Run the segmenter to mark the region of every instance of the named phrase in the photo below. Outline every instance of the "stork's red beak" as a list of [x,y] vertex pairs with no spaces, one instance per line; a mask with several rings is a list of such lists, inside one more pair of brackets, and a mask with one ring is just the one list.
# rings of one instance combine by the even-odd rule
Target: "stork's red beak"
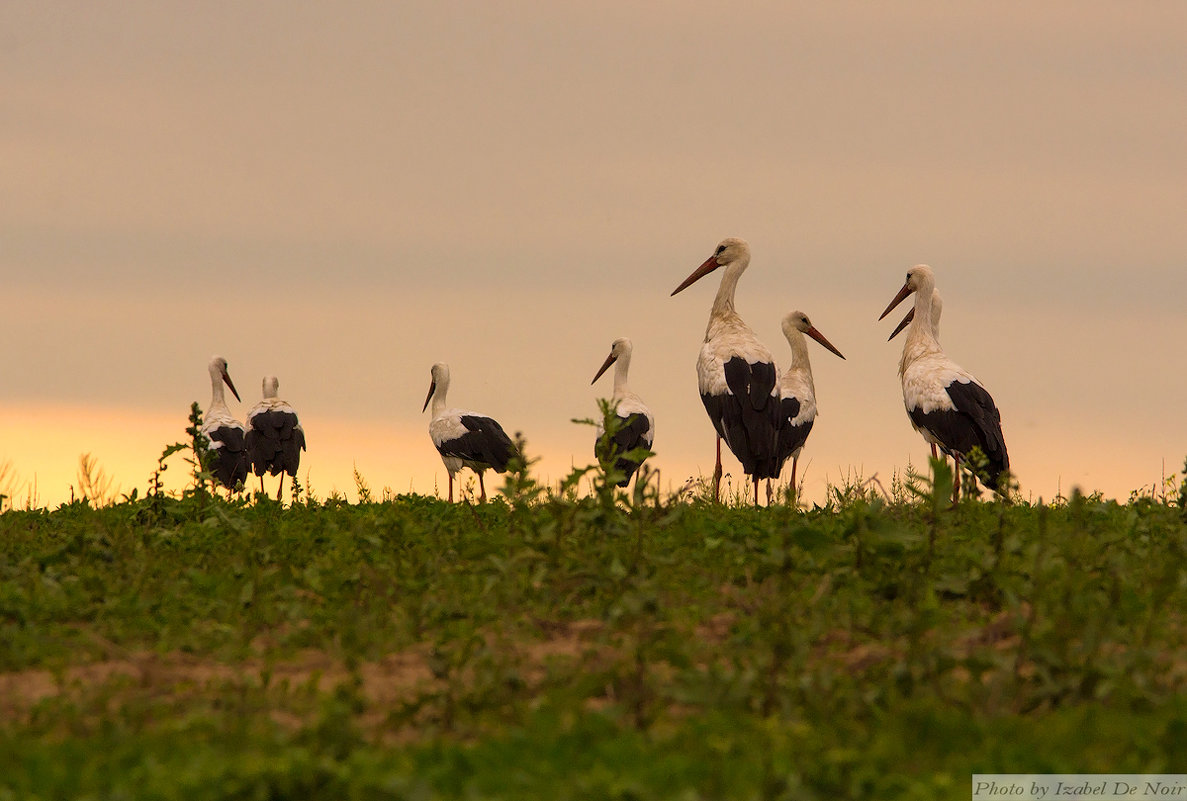
[[914,318],[914,308],[913,306],[888,338],[888,342],[892,340],[904,329],[905,329]]
[[721,266],[715,255],[709,258],[681,283],[670,295],[673,296],[715,270]]
[[881,320],[914,291],[907,282],[905,283],[899,292],[883,312],[878,319]]
[[422,413],[426,410],[435,392],[436,386],[435,380],[431,382],[429,390],[422,408]]
[[223,381],[227,384],[237,401],[242,402],[230,377],[228,372],[224,370],[222,374]]
[[845,358],[842,353],[827,340],[822,333],[817,330],[814,326],[810,326],[805,333],[833,353],[844,360]]
[[615,354],[611,353],[599,369],[591,382],[591,385],[597,381],[613,363],[617,360],[617,356]]

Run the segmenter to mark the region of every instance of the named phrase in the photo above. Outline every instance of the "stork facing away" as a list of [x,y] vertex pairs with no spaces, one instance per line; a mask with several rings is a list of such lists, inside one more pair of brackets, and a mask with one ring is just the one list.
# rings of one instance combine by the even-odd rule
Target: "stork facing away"
[[278,398],[278,379],[274,376],[265,376],[262,382],[262,400],[255,404],[249,412],[247,418],[246,446],[251,458],[254,473],[260,478],[261,492],[264,492],[263,476],[265,472],[272,476],[280,475],[277,500],[281,500],[286,473],[295,477],[299,468],[301,452],[306,449],[305,435],[294,410],[288,402]]
[[[939,326],[943,305],[942,299],[938,289],[934,289],[932,295],[931,328],[933,337],[939,343]],[[937,451],[937,441],[930,433],[921,428],[912,420],[912,425],[930,445],[931,459],[941,458]],[[915,314],[913,305],[891,334],[887,341],[893,340],[901,331],[905,329],[914,318]],[[898,374],[901,381],[906,365],[906,349],[900,359]]]
[[713,481],[715,501],[719,499],[721,474],[721,439],[725,441],[754,483],[754,503],[758,504],[758,482],[764,478],[777,478],[780,466],[777,456],[779,421],[778,372],[771,351],[764,346],[735,310],[734,299],[737,282],[750,263],[750,248],[743,239],[728,238],[719,243],[713,254],[672,292],[673,296],[718,268],[725,267],[710,313],[704,341],[697,362],[698,383],[701,399],[717,433],[716,458]]
[[208,366],[212,390],[212,397],[200,431],[208,443],[209,460],[206,467],[212,474],[216,482],[226,488],[229,493],[245,482],[251,466],[251,459],[245,447],[245,426],[232,415],[225,401],[223,385],[228,386],[238,402],[240,397],[229,375],[227,361],[221,356],[212,356]]
[[[790,488],[795,493],[798,457],[813,426],[817,411],[813,378],[805,334],[841,358],[846,358],[812,324],[808,317],[801,311],[791,311],[782,319],[782,330],[791,348],[791,364],[781,378],[779,386],[780,421],[777,456],[780,469],[790,457],[792,461]],[[768,501],[770,496],[770,483],[768,479]]]
[[[641,448],[651,449],[654,438],[655,425],[652,413],[639,397],[628,387],[628,374],[633,348],[631,340],[627,338],[619,338],[613,342],[608,356],[592,380],[591,386],[614,364],[615,370],[611,404],[620,424],[611,442],[606,443],[610,450],[609,456],[614,460],[614,470],[623,475],[617,486],[626,487],[642,462],[629,459],[624,455]],[[601,419],[597,424],[597,442],[595,456],[603,446],[603,439],[606,434]]]
[[469,467],[478,477],[482,503],[487,500],[483,480],[484,470],[493,469],[498,473],[505,472],[511,459],[518,455],[516,448],[499,423],[490,417],[475,412],[454,408],[447,408],[446,398],[450,383],[450,372],[447,364],[437,363],[431,367],[431,383],[422,412],[432,404],[432,414],[429,426],[430,436],[448,472],[449,502],[453,501],[454,475],[463,467]]
[[900,366],[905,407],[912,422],[925,436],[933,438],[941,450],[953,457],[957,464],[954,486],[954,502],[959,498],[960,464],[966,464],[974,448],[979,448],[986,460],[983,470],[976,470],[977,477],[988,488],[1003,494],[1002,479],[1010,465],[1002,431],[1000,413],[990,395],[979,381],[946,355],[933,332],[933,293],[935,289],[934,272],[926,265],[917,265],[908,271],[904,285],[879,318],[883,318],[909,295],[915,293],[914,317],[909,323]]

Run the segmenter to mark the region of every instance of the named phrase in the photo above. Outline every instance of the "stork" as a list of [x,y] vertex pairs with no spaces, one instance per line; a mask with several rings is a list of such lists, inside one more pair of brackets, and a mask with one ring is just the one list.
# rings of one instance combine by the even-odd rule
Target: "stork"
[[[779,388],[780,423],[777,456],[780,469],[791,457],[792,467],[790,486],[792,491],[796,491],[796,475],[799,455],[813,426],[817,413],[813,378],[805,335],[812,338],[840,358],[846,359],[812,324],[808,317],[801,311],[791,311],[782,319],[782,330],[791,348],[791,364],[781,378]],[[768,496],[770,493],[770,483],[768,479]]]
[[702,401],[717,433],[714,478],[714,500],[719,500],[721,470],[721,439],[725,441],[754,483],[754,503],[758,504],[758,484],[761,479],[778,477],[777,443],[779,426],[777,370],[772,354],[759,340],[734,309],[734,296],[738,280],[750,263],[750,248],[743,239],[727,238],[718,245],[713,254],[672,292],[673,296],[720,267],[725,268],[710,314],[704,341],[697,363],[698,384]]
[[449,501],[453,501],[454,475],[464,467],[469,467],[478,477],[482,503],[487,500],[482,476],[486,469],[493,469],[498,473],[505,472],[511,459],[518,455],[517,449],[498,422],[487,416],[474,412],[445,406],[450,382],[450,372],[447,364],[437,363],[431,367],[431,382],[422,412],[432,404],[432,413],[429,429],[431,440],[440,454],[448,473]]
[[261,492],[264,491],[263,476],[265,472],[273,476],[280,475],[277,500],[281,500],[285,474],[295,477],[298,471],[302,450],[306,449],[305,435],[294,410],[288,402],[278,398],[278,379],[274,376],[265,376],[262,381],[262,400],[254,405],[247,415],[246,445],[251,457],[254,473],[260,478]]
[[[931,332],[938,344],[939,338],[939,326],[943,305],[942,299],[938,289],[934,289],[932,295]],[[934,437],[928,432],[920,428],[912,419],[912,425],[930,445],[932,459],[940,458],[937,449],[937,443]],[[887,340],[892,341],[914,318],[915,314],[914,307],[911,307]],[[906,350],[900,359],[898,374],[901,380],[906,366]]]
[[[614,459],[614,470],[624,476],[617,485],[625,488],[642,462],[626,458],[625,454],[643,447],[650,450],[654,439],[655,424],[652,413],[639,397],[628,387],[628,374],[633,348],[631,340],[627,338],[619,338],[613,342],[608,356],[592,380],[591,385],[597,381],[611,366],[615,366],[613,390],[611,401],[615,414],[619,421],[618,430],[610,444],[610,457]],[[596,456],[605,434],[602,421],[598,421]]]
[[1001,428],[1000,413],[990,395],[976,378],[958,365],[945,354],[933,332],[933,294],[935,287],[934,272],[926,265],[917,265],[908,270],[904,285],[879,318],[883,318],[909,295],[915,293],[914,319],[910,322],[900,364],[905,408],[912,422],[921,432],[927,432],[945,453],[953,457],[957,465],[954,487],[954,502],[959,496],[959,468],[974,448],[979,448],[986,459],[985,471],[979,471],[977,476],[985,486],[1000,493],[1002,476],[1009,468],[1008,455]]
[[236,400],[241,400],[229,375],[227,361],[221,356],[212,356],[208,368],[211,380],[212,397],[200,432],[207,439],[209,458],[207,468],[213,476],[215,481],[228,489],[228,494],[245,481],[250,470],[251,460],[245,446],[245,427],[230,412],[225,402],[223,384],[229,387]]

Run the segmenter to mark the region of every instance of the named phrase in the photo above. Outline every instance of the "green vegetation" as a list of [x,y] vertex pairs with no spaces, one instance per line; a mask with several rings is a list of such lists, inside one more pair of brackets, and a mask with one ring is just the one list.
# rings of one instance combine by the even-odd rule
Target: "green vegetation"
[[352,504],[303,494],[288,508],[262,497],[227,501],[209,491],[202,474],[181,498],[155,492],[96,507],[86,498],[50,511],[9,511],[0,516],[0,799],[324,799],[967,798],[971,772],[1168,772],[1180,769],[1187,729],[1187,481],[1176,498],[1135,497],[1125,504],[1079,495],[1051,506],[964,501],[949,509],[951,476],[938,461],[934,483],[909,474],[886,498],[860,485],[835,489],[825,508],[723,506],[661,498],[644,474],[633,494],[617,491],[600,471],[579,471],[594,491],[578,498],[577,478],[553,492],[538,485],[523,464],[508,477],[502,496],[481,507],[410,495]]

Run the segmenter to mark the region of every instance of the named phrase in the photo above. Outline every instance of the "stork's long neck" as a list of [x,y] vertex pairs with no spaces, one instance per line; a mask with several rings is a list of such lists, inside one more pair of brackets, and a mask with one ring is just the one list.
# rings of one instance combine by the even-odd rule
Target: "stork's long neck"
[[730,263],[725,266],[718,290],[711,311],[705,339],[710,338],[710,333],[715,323],[730,318],[739,318],[735,309],[734,297],[738,281],[748,265],[748,257]]
[[796,371],[804,374],[810,386],[812,382],[812,373],[810,363],[809,351],[805,335],[797,329],[792,329],[786,336],[792,352],[791,361],[788,372]]
[[927,282],[915,292],[914,317],[909,325],[898,372],[902,375],[910,363],[925,355],[933,353],[942,353],[942,349],[933,332],[933,294],[934,286]]
[[212,367],[210,371],[212,390],[212,397],[208,414],[217,409],[227,410],[227,406],[225,400],[224,387],[221,375],[218,370]]
[[446,398],[449,386],[449,379],[447,377],[437,382],[431,404],[432,417],[437,418],[446,408]]
[[615,365],[613,388],[613,397],[618,398],[623,397],[630,393],[628,382],[628,374],[631,357],[630,351],[624,353],[616,360]]

